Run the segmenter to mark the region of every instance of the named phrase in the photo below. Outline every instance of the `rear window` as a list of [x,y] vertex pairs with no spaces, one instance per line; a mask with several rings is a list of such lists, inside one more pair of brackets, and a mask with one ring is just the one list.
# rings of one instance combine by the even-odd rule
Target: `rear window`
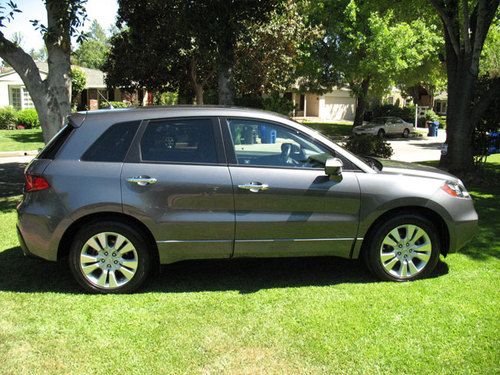
[[132,122],[127,122],[114,124],[101,135],[89,148],[80,159],[84,161],[107,162],[123,162],[128,150],[140,124],[140,121],[134,121]]
[[49,142],[46,146],[40,153],[37,157],[39,159],[54,159],[56,155],[62,146],[66,141],[72,133],[74,129],[74,127],[68,124],[61,129]]
[[218,163],[215,139],[212,122],[210,119],[198,118],[196,119],[188,119],[168,120],[152,121],[148,125],[141,141],[141,156],[143,161],[166,162],[201,163]]

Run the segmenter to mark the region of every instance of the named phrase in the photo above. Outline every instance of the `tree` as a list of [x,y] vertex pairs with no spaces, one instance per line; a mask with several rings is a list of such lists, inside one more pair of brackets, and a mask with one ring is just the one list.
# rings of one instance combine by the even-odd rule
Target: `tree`
[[109,51],[109,46],[108,39],[104,30],[98,22],[94,20],[91,25],[87,36],[81,43],[74,53],[74,63],[80,66],[95,69],[102,69]]
[[[112,39],[112,48],[105,70],[109,71],[108,81],[111,85],[128,80],[133,85],[143,83],[148,89],[153,86],[174,87],[178,89],[180,99],[185,96],[183,92],[195,92],[197,104],[203,103],[203,93],[208,84],[214,86],[213,82],[216,78],[220,104],[232,104],[234,100],[233,79],[233,72],[235,61],[235,49],[238,38],[249,23],[263,23],[279,2],[278,0],[267,1],[261,0],[248,1],[238,0],[208,0],[184,1],[178,0],[139,2],[131,0],[120,0],[119,5],[119,24],[123,30],[121,34]],[[137,64],[127,64],[126,69],[120,68],[119,63],[126,56]],[[151,68],[148,59],[155,62],[156,67]]]
[[[44,142],[49,141],[63,125],[67,116],[70,112],[71,106],[70,100],[71,86],[70,56],[71,50],[71,37],[77,35],[78,31],[85,19],[85,0],[46,0],[45,4],[47,15],[47,25],[43,24],[36,20],[32,22],[35,27],[40,30],[43,35],[48,55],[48,74],[46,79],[41,78],[39,70],[31,56],[0,32],[0,57],[13,67],[23,81],[32,99],[38,114],[43,133]],[[7,5],[9,9],[4,9],[0,17],[0,27],[5,27],[8,22],[20,11],[11,0]]]
[[86,76],[84,72],[80,69],[77,67],[72,67],[71,70],[71,80],[72,86],[71,101],[72,105],[73,105],[77,104],[75,102],[78,94],[82,92],[85,89],[87,80],[86,81]]
[[448,94],[447,119],[447,154],[442,156],[440,165],[455,173],[461,174],[473,168],[473,151],[472,142],[474,130],[478,121],[492,102],[496,93],[500,91],[500,78],[496,77],[481,94],[476,89],[480,68],[480,59],[484,44],[494,17],[498,17],[498,10],[499,0],[479,0],[472,2],[465,0],[428,0],[441,20],[445,44],[445,58],[448,82],[447,86]]
[[400,82],[406,75],[407,79],[436,55],[439,48],[439,39],[433,31],[423,20],[419,19],[409,22],[402,21],[395,17],[393,11],[382,6],[386,4],[376,1],[364,1],[354,0],[332,1],[325,0],[314,3],[309,11],[313,22],[324,27],[324,35],[313,46],[309,60],[310,64],[303,64],[306,70],[303,75],[309,79],[303,83],[306,89],[312,89],[316,91],[329,91],[333,85],[346,86],[351,89],[357,100],[354,126],[361,125],[368,103],[369,96],[380,96],[386,91]]

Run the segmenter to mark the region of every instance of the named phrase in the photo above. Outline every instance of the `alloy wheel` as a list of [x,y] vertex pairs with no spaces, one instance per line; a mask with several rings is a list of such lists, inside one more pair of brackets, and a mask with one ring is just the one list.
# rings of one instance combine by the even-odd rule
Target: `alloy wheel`
[[112,289],[120,287],[130,282],[137,272],[138,264],[138,253],[131,241],[121,234],[112,232],[102,232],[92,236],[83,246],[80,253],[80,268],[85,279],[97,287],[107,289]]
[[425,230],[416,225],[401,225],[391,230],[385,237],[380,248],[380,260],[385,272],[399,279],[406,279],[411,278],[423,271],[431,258],[432,250],[432,243],[428,234]]

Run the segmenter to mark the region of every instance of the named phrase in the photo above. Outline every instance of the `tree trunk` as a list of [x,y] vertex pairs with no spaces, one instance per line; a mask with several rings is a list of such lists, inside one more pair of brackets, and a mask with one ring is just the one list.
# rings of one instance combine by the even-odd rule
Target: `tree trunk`
[[221,66],[218,73],[218,100],[220,105],[234,105],[234,91],[232,83],[232,67],[226,66]]
[[361,87],[359,91],[358,89],[357,102],[355,116],[353,126],[354,127],[362,125],[364,117],[368,104],[367,97],[368,99],[368,93],[370,78],[365,78],[361,83]]
[[191,60],[190,67],[190,73],[191,81],[195,94],[196,105],[202,105],[204,104],[203,100],[203,96],[204,90],[203,85],[199,82],[198,78],[198,74],[197,67],[198,65],[195,57],[193,56]]

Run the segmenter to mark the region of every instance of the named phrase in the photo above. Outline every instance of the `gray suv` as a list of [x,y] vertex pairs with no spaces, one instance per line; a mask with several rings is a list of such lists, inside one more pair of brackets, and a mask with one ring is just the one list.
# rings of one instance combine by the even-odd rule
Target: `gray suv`
[[108,110],[72,114],[66,125],[25,170],[26,181],[23,200],[18,207],[18,238],[25,254],[54,261],[67,258],[74,277],[86,290],[105,293],[129,292],[142,285],[155,266],[190,259],[211,259],[253,257],[333,256],[355,259],[362,257],[375,276],[384,280],[405,281],[423,277],[432,272],[440,256],[461,249],[476,232],[478,218],[471,199],[460,180],[438,169],[407,163],[359,157],[350,153],[315,131],[274,113],[248,109],[213,107],[150,107],[152,108]]

